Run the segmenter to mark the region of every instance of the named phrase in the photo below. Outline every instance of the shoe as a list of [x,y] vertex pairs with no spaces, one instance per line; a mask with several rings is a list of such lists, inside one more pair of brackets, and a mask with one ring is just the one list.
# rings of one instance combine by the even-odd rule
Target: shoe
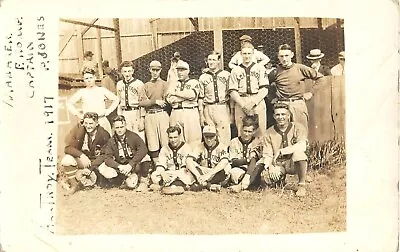
[[161,193],[165,195],[179,195],[184,193],[184,188],[181,186],[177,186],[174,185],[170,186],[164,187],[161,189]]
[[230,174],[228,174],[224,180],[225,181],[223,181],[220,183],[222,187],[225,187],[223,188],[227,187],[230,180]]
[[240,193],[242,190],[242,186],[241,184],[237,184],[237,185],[230,186],[229,189],[231,193]]
[[220,192],[221,190],[221,185],[219,184],[212,184],[209,186],[209,190],[215,192]]
[[137,186],[136,192],[148,192],[149,190],[149,189],[147,184],[143,182],[141,182],[138,187]]
[[149,188],[150,191],[160,191],[161,190],[161,186],[158,184],[151,184]]
[[204,187],[197,183],[195,183],[191,185],[189,189],[190,191],[199,192],[197,191],[201,191],[205,188]]
[[296,192],[296,196],[300,197],[304,197],[306,194],[306,190],[304,186],[303,185],[299,185],[298,190]]

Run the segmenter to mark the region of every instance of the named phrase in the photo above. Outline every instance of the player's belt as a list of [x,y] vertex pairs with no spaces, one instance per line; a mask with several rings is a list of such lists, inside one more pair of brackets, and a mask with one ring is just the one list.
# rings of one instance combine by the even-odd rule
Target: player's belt
[[164,112],[164,110],[162,109],[150,109],[146,111],[146,112],[150,114],[154,114],[162,112]]
[[239,94],[240,96],[241,97],[249,97],[255,95],[257,95],[257,93],[247,94],[249,93],[243,93]]
[[130,107],[132,106],[126,107],[125,106],[120,108],[125,111],[139,110],[141,108],[137,107]]
[[185,109],[193,109],[198,107],[199,106],[185,107],[179,106],[175,108],[173,108],[174,110]]
[[227,102],[225,101],[223,102],[204,102],[205,105],[227,105]]
[[299,98],[301,97],[298,97],[294,98],[278,98],[278,102],[293,102],[299,100],[304,100],[304,99],[303,97]]

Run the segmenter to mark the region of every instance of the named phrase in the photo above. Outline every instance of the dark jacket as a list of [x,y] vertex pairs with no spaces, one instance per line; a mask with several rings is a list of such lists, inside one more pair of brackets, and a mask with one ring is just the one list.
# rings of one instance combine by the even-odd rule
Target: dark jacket
[[[142,161],[141,160],[146,156],[148,150],[146,145],[139,135],[131,131],[127,130],[125,134],[126,138],[126,142],[132,152],[132,157],[128,162],[133,168]],[[119,154],[118,144],[116,134],[114,137],[110,138],[105,149],[105,164],[110,167],[117,169],[120,164],[125,164]]]
[[104,160],[105,147],[110,137],[109,133],[105,129],[100,126],[98,126],[96,134],[92,144],[89,144],[89,151],[82,151],[82,148],[86,131],[83,125],[82,126],[79,122],[75,127],[74,126],[66,137],[65,141],[66,145],[64,151],[65,153],[77,158],[83,153],[91,160],[91,165],[90,169],[92,170],[98,167]]

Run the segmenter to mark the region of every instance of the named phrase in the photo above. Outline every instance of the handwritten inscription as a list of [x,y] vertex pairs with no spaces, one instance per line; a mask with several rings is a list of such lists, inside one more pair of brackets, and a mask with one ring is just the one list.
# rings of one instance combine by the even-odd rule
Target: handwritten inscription
[[14,35],[10,34],[9,35],[5,37],[6,41],[4,48],[5,69],[5,82],[3,88],[3,93],[2,102],[8,106],[9,107],[14,107],[14,100],[13,95],[14,91],[12,78],[13,78],[12,70],[13,66],[12,56],[13,54],[13,36]]

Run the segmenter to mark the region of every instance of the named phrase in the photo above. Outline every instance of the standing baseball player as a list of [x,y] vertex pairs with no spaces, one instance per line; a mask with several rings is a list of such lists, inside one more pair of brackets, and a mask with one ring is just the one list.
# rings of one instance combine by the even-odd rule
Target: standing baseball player
[[[95,83],[95,74],[94,70],[89,68],[85,68],[82,73],[84,81],[86,88],[80,89],[71,96],[67,101],[66,106],[69,112],[74,115],[81,121],[85,112],[93,112],[97,113],[99,117],[98,121],[99,125],[103,127],[111,136],[112,132],[110,123],[106,117],[111,113],[117,108],[119,102],[119,98],[114,94],[106,88],[97,86]],[[111,105],[107,109],[105,101],[108,100],[112,101]],[[80,101],[82,109],[80,110],[74,105]]]
[[[69,133],[66,138],[66,145],[64,151],[66,155],[61,159],[61,164],[67,177],[67,184],[65,189],[67,189],[67,194],[72,194],[79,189],[80,185],[86,186],[95,184],[97,177],[97,170],[104,160],[105,147],[110,137],[110,135],[103,127],[99,126],[98,119],[98,114],[93,112],[86,112],[83,116],[82,122],[77,124]],[[85,183],[85,177],[93,179],[92,183]]]
[[181,133],[181,128],[177,126],[171,126],[167,129],[168,139],[168,144],[162,147],[160,153],[158,161],[156,166],[156,170],[151,174],[151,179],[152,183],[149,188],[154,191],[157,191],[161,189],[161,185],[164,186],[169,186],[175,182],[178,181],[182,182],[185,186],[191,185],[194,181],[191,175],[186,168],[186,159],[192,148],[189,145],[182,141]]
[[227,146],[219,142],[216,133],[215,127],[207,125],[203,129],[204,142],[194,147],[192,152],[188,156],[186,164],[188,169],[193,175],[199,186],[205,187],[210,190],[220,191],[220,186],[226,184],[229,178],[229,173],[231,168],[229,162],[229,155],[227,150]]
[[258,126],[256,121],[251,117],[243,117],[243,124],[241,136],[231,140],[229,150],[231,164],[230,177],[231,180],[234,185],[230,187],[232,192],[239,192],[248,189],[250,185],[256,185],[260,178],[260,174],[263,169],[263,165],[259,161],[262,155],[262,143],[261,138],[256,138],[255,133]]
[[[118,82],[116,87],[117,91],[117,95],[120,97],[121,101],[118,107],[117,114],[125,117],[126,122],[126,126],[128,130],[136,133],[145,141],[144,123],[145,113],[145,109],[139,105],[139,95],[144,87],[144,84],[141,80],[134,78],[134,67],[132,61],[125,61],[121,63],[120,68],[123,79]],[[150,157],[146,155],[143,161],[150,161]]]
[[201,130],[198,105],[198,98],[200,91],[200,85],[197,80],[189,78],[189,71],[190,71],[188,63],[181,60],[176,65],[179,81],[171,82],[170,84],[166,100],[171,104],[172,110],[170,118],[170,126],[179,125],[182,129],[185,142],[189,144],[197,144],[201,142]]
[[[259,64],[264,66],[265,65],[270,61],[269,57],[265,55],[262,51],[257,51],[259,50],[255,49],[251,59],[253,63],[259,63]],[[237,51],[231,59],[228,65],[230,69],[236,68],[234,67],[238,66],[243,63],[242,54],[241,56],[241,51]],[[240,37],[240,41],[241,47],[242,48],[245,43],[249,43],[253,42],[251,37],[247,35],[244,35]]]
[[305,188],[307,172],[307,157],[305,153],[307,142],[307,133],[303,125],[295,122],[290,122],[290,116],[289,105],[282,103],[276,103],[274,107],[274,116],[276,123],[274,126],[269,128],[263,139],[263,154],[262,154],[265,170],[262,175],[267,185],[272,185],[278,182],[283,182],[284,184],[286,174],[298,174],[298,188],[296,194],[298,196],[305,196],[306,192]]
[[167,128],[168,128],[169,117],[165,109],[167,105],[166,101],[166,97],[168,89],[168,83],[160,78],[160,75],[162,67],[160,61],[152,61],[150,64],[151,81],[147,82],[141,92],[139,105],[146,109],[145,122],[145,133],[150,156],[152,159],[154,164],[157,164],[160,148],[168,144]]
[[278,54],[279,63],[276,70],[269,75],[272,84],[274,81],[276,88],[276,101],[272,102],[281,102],[289,105],[289,109],[291,113],[293,121],[302,124],[308,133],[308,110],[305,101],[310,99],[316,91],[315,85],[311,92],[304,93],[305,84],[303,80],[308,79],[317,80],[316,85],[319,82],[317,81],[324,76],[316,71],[316,70],[301,64],[293,63],[292,60],[294,54],[291,48],[288,44],[279,45]]
[[231,134],[230,128],[231,116],[229,104],[228,83],[230,72],[219,69],[220,58],[220,54],[214,51],[208,55],[207,60],[208,68],[204,70],[205,72],[200,76],[199,80],[200,86],[199,103],[200,121],[202,125],[211,125],[216,127],[217,135],[220,141],[225,145],[229,145]]
[[135,133],[127,129],[127,125],[125,117],[120,115],[113,119],[113,126],[115,133],[113,137],[109,139],[105,151],[105,163],[99,166],[99,173],[103,176],[113,185],[117,185],[123,183],[127,188],[132,189],[136,187],[139,180],[140,184],[139,187],[141,187],[138,191],[147,191],[149,183],[148,174],[150,166],[148,162],[141,162],[147,153],[147,147],[143,140]]
[[259,134],[263,135],[265,132],[267,127],[266,110],[266,105],[263,99],[267,96],[269,83],[265,68],[262,65],[252,62],[252,60],[254,49],[253,45],[249,43],[244,43],[241,52],[243,63],[233,69],[230,76],[229,85],[230,97],[235,103],[235,123],[240,137],[242,130],[242,120],[246,115],[250,116],[254,115],[258,115]]

